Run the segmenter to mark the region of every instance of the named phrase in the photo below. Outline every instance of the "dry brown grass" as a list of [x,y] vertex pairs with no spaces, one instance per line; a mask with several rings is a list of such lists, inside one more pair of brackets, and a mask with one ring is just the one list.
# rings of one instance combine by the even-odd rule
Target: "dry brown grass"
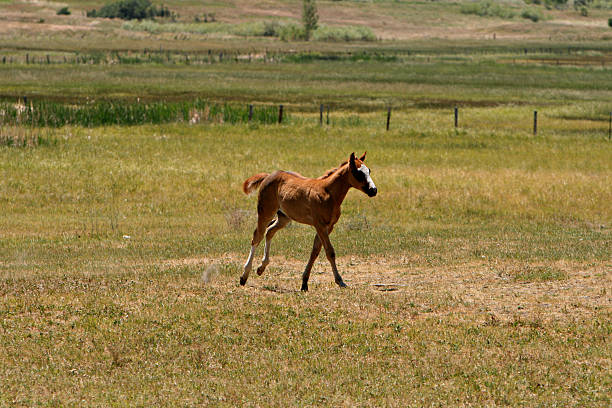
[[182,258],[117,266],[99,264],[105,274],[66,273],[39,281],[28,276],[0,281],[2,305],[0,404],[13,406],[112,405],[196,406],[201,404],[227,406],[245,405],[260,406],[406,406],[441,405],[514,406],[525,405],[608,406],[611,364],[609,338],[611,306],[610,285],[612,276],[609,263],[554,262],[551,267],[564,271],[566,279],[517,283],[511,276],[517,271],[539,268],[539,264],[491,261],[433,267],[411,267],[412,260],[399,256],[364,258],[353,256],[338,259],[349,289],[336,288],[325,259],[315,263],[309,294],[299,293],[299,276],[305,260],[274,256],[266,274],[251,279],[245,288],[237,284],[243,253],[217,256]]
[[[548,262],[524,262],[495,260],[444,266],[413,266],[421,261],[397,256],[365,258],[350,256],[338,258],[338,264],[350,289],[359,292],[389,292],[388,296],[409,298],[425,296],[438,297],[448,296],[448,306],[420,314],[419,318],[425,319],[431,317],[474,319],[490,316],[497,322],[510,323],[518,319],[547,322],[568,322],[578,319],[590,319],[599,314],[612,312],[612,270],[609,262],[595,262],[583,263],[566,261]],[[281,256],[271,256],[270,271],[259,277],[254,276],[249,280],[246,290],[265,291],[272,287],[283,293],[298,292],[301,281],[301,273],[307,260],[292,259]],[[237,267],[246,260],[246,254],[226,254],[219,257],[185,258],[162,261],[162,265],[175,268],[190,267],[205,269],[211,265],[233,264]],[[323,256],[315,263],[310,284],[312,291],[326,291],[335,289],[327,260]],[[235,285],[237,276],[215,279],[211,284],[229,290]],[[550,277],[545,272],[551,270],[557,272]],[[521,278],[527,273],[531,278]]]

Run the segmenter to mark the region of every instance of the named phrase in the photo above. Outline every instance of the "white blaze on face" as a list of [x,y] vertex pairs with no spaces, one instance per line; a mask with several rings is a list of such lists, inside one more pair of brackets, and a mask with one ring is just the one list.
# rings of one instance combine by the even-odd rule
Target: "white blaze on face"
[[371,189],[375,189],[376,187],[373,181],[370,176],[370,171],[365,164],[362,164],[357,170],[363,173],[366,179],[367,184],[368,182],[368,187]]

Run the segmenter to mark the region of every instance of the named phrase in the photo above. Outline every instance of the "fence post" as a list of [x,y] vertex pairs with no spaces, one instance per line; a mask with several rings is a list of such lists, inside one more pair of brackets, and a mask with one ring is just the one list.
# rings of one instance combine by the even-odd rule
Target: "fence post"
[[537,110],[535,110],[534,113],[534,119],[533,130],[533,134],[536,135],[537,133]]
[[328,104],[327,107],[327,113],[326,122],[328,126],[330,123],[329,115],[330,113],[330,108]]
[[458,126],[458,107],[455,107],[454,110],[454,125],[456,129]]
[[29,64],[29,54],[26,54],[26,64]]
[[386,128],[387,132],[389,129],[390,123],[391,111],[391,107],[388,107],[387,115]]
[[283,104],[279,105],[279,116],[278,123],[280,124],[282,123],[283,113],[283,105],[281,105]]
[[323,117],[324,105],[322,104],[320,104],[320,126],[322,126],[323,122]]
[[253,105],[251,104],[249,104],[249,111],[248,118],[248,122],[251,122],[253,115]]

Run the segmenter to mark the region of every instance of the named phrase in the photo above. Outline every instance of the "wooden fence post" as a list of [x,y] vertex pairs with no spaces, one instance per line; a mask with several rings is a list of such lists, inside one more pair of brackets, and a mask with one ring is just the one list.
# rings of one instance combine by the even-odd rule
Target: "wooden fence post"
[[537,110],[535,110],[534,113],[534,119],[533,130],[533,134],[536,135],[537,133]]
[[328,126],[330,123],[329,114],[330,116],[330,108],[328,104],[327,107],[327,113],[326,122]]
[[391,107],[388,107],[387,115],[386,128],[387,132],[389,129],[390,123],[391,111]]
[[253,115],[253,105],[251,104],[249,104],[249,111],[248,118],[248,122],[251,122]]
[[283,105],[281,105],[283,104],[279,105],[279,116],[278,123],[280,124],[282,123],[283,113]]
[[320,104],[320,126],[322,126],[323,122],[323,117],[324,105],[322,104]]
[[455,107],[454,110],[454,125],[456,129],[458,126],[458,107]]

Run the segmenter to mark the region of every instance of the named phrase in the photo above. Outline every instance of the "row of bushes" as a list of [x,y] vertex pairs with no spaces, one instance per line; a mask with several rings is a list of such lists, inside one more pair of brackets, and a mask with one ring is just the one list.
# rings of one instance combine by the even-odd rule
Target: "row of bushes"
[[122,0],[107,4],[99,10],[94,9],[87,12],[87,17],[116,18],[127,20],[138,19],[138,20],[149,19],[156,17],[170,17],[172,14],[168,8],[163,5],[159,7],[154,6],[150,0]]
[[[262,21],[234,24],[216,22],[207,24],[187,23],[162,23],[150,20],[142,21],[128,21],[123,24],[121,28],[132,31],[144,31],[157,34],[166,32],[175,33],[214,34],[247,37],[266,36],[279,38],[284,41],[301,40],[307,39],[304,27],[294,23],[285,23],[278,21]],[[311,38],[318,41],[375,41],[376,37],[369,27],[359,26],[349,26],[333,27],[321,25],[311,33]]]
[[[103,101],[79,105],[70,105],[47,101],[40,101],[30,102],[26,105],[5,102],[0,104],[0,125],[28,125],[36,127],[59,127],[67,125],[76,125],[88,127],[111,125],[127,125],[158,124],[176,122],[185,122],[194,124],[202,122],[233,123],[247,122],[249,118],[249,107],[226,104],[222,105],[211,103],[205,100],[198,99],[192,102],[168,102],[136,103]],[[275,123],[278,119],[278,111],[276,106],[261,106],[254,109],[252,121],[267,124]]]

